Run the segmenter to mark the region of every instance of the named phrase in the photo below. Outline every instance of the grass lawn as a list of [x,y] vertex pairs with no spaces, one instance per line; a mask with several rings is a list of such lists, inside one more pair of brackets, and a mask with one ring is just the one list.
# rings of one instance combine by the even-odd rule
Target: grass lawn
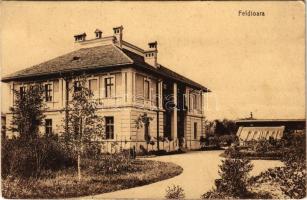
[[170,163],[148,160],[133,160],[133,166],[136,170],[133,172],[129,172],[107,175],[96,174],[88,170],[83,170],[83,180],[79,183],[75,169],[69,169],[50,173],[46,178],[34,179],[35,178],[27,179],[19,179],[12,177],[7,177],[6,179],[2,179],[2,196],[5,198],[58,198],[79,197],[104,193],[119,190],[140,186],[151,183],[170,178],[181,174],[183,170],[180,166]]

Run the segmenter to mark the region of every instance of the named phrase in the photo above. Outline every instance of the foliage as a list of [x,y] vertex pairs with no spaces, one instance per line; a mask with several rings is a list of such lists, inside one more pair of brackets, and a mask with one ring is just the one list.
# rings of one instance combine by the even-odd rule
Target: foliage
[[305,165],[306,159],[306,135],[304,134],[300,134],[290,133],[287,135],[286,142],[284,150],[284,155],[285,155],[283,160],[286,165],[286,166],[293,167],[300,167],[297,165]]
[[113,175],[104,175],[95,173],[88,168],[84,168],[84,173],[82,181],[80,183],[75,175],[75,169],[64,169],[56,172],[52,171],[49,177],[37,179],[30,178],[20,179],[22,178],[12,176],[2,179],[2,195],[4,198],[15,199],[43,199],[66,198],[80,197],[85,196],[105,193],[144,185],[171,178],[180,174],[183,170],[180,166],[170,163],[148,160],[133,160],[131,164],[133,169],[137,169],[136,171],[123,173],[117,173]]
[[218,192],[216,191],[218,190],[215,189],[211,190],[207,192],[202,195],[201,194],[201,199],[234,199],[234,197],[230,196],[227,194],[223,192]]
[[202,198],[224,198],[228,197],[235,198],[243,198],[248,194],[247,185],[248,177],[248,173],[252,170],[253,166],[250,162],[250,160],[244,159],[224,159],[226,160],[222,160],[222,164],[218,166],[220,167],[219,172],[218,172],[221,178],[220,179],[216,179],[215,183],[216,189],[214,189],[202,195]]
[[148,116],[147,113],[144,113],[140,115],[139,116],[135,121],[135,125],[137,129],[139,129],[143,127],[144,125],[145,127],[145,140],[148,143],[150,143],[151,139],[150,132],[149,134],[149,129],[147,128],[146,127],[148,127],[150,123],[153,119],[153,118]]
[[201,150],[218,150],[220,149],[220,145],[219,138],[216,136],[206,134],[206,136],[201,136],[199,142],[200,142]]
[[[92,100],[93,95],[92,91],[86,87],[87,80],[85,76],[80,76],[72,80],[74,86],[69,89],[72,94],[72,99],[66,107],[66,115],[64,119],[65,129],[64,133],[62,134],[67,148],[73,156],[77,157],[78,163],[78,173],[79,181],[81,178],[81,171],[80,164],[82,155],[87,154],[86,150],[91,150],[93,145],[92,141],[101,139],[105,137],[104,122],[103,118],[97,115],[96,112],[98,104],[93,98]],[[97,145],[96,149],[100,148],[100,143],[93,143]]]
[[11,131],[19,133],[19,136],[11,140],[3,139],[1,146],[1,159],[2,177],[10,176],[21,177],[30,177],[32,176],[39,177],[44,170],[57,170],[63,167],[72,164],[73,160],[65,154],[65,151],[55,137],[51,135],[39,136],[39,126],[43,125],[45,105],[43,96],[44,88],[39,84],[23,87],[26,88],[20,92],[14,91],[16,97],[14,105],[10,109],[13,114]]
[[206,134],[210,135],[214,135],[218,136],[236,134],[237,128],[237,127],[234,121],[232,120],[225,119],[221,120],[215,119],[217,120],[211,121],[207,121],[205,122],[205,126]]
[[127,172],[132,171],[137,171],[133,167],[132,161],[130,157],[129,151],[124,151],[114,154],[101,154],[96,158],[98,159],[84,159],[83,164],[82,162],[82,167],[86,168],[88,167],[89,169],[95,173],[99,174],[108,175],[113,175],[119,173]]
[[1,161],[2,177],[10,176],[23,177],[40,176],[43,171],[48,170],[53,170],[55,171],[67,167],[74,165],[74,160],[68,156],[63,147],[55,138],[47,137],[42,138],[36,138],[25,141],[19,138],[10,140],[6,140],[2,141],[1,156]]
[[168,199],[184,199],[185,197],[184,189],[181,186],[177,185],[171,185],[173,186],[168,186],[167,190],[166,188],[166,193],[165,198]]
[[228,148],[224,151],[224,154],[229,158],[240,158],[241,156],[241,154],[239,150],[238,146],[232,146]]
[[306,139],[304,134],[286,133],[284,138],[280,141],[273,145],[277,146],[281,146],[284,148],[279,148],[283,156],[284,167],[279,167],[262,172],[260,175],[251,178],[250,183],[251,184],[259,183],[257,184],[269,183],[267,184],[277,183],[285,195],[293,199],[298,199],[302,198],[306,196],[306,160],[305,156],[306,148]]
[[285,149],[284,154],[285,155],[283,160],[286,166],[286,167],[282,169],[286,172],[283,173],[284,177],[281,182],[282,190],[291,198],[297,199],[302,198],[306,196],[306,134],[300,134],[290,133],[289,138],[289,143],[286,144],[288,148]]
[[18,132],[20,137],[25,140],[27,139],[36,138],[38,135],[39,130],[39,126],[43,125],[44,114],[43,113],[45,109],[44,98],[43,96],[44,92],[44,86],[37,84],[26,88],[21,94],[20,91],[12,90],[16,98],[15,99],[13,107],[10,107],[10,110],[13,114],[10,130],[13,132]]
[[225,143],[228,147],[229,146],[233,143],[235,143],[238,139],[236,135],[235,134],[231,134],[229,135],[223,135],[218,138],[220,145],[225,145]]
[[220,167],[219,174],[221,178],[220,181],[216,181],[216,186],[218,191],[235,196],[238,196],[246,194],[247,190],[246,188],[247,184],[248,177],[248,173],[252,170],[253,166],[250,161],[251,160],[243,159],[224,159],[226,160],[222,160],[222,165],[218,166]]

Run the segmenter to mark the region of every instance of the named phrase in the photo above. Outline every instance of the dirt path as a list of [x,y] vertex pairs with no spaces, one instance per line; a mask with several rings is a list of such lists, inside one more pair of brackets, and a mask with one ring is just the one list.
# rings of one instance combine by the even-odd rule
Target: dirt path
[[[91,196],[88,198],[105,198],[109,199],[120,198],[151,198],[158,199],[164,198],[166,188],[172,184],[179,185],[183,188],[185,192],[186,198],[199,198],[205,192],[211,189],[214,185],[214,181],[218,176],[218,166],[221,162],[221,157],[218,156],[223,152],[221,151],[200,151],[196,152],[191,152],[184,154],[180,154],[176,155],[155,157],[150,159],[161,161],[170,162],[180,165],[184,169],[183,173],[176,177],[151,184],[144,186],[108,193],[103,194],[99,195]],[[266,169],[282,165],[281,161],[266,161],[259,160],[253,161],[254,167],[253,172],[252,170],[251,175],[255,175]]]

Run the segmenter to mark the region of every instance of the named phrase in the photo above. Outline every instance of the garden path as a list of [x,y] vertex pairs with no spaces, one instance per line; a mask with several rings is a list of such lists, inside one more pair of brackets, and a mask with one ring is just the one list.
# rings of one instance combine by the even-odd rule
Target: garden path
[[[143,186],[122,190],[93,196],[89,196],[89,198],[101,199],[104,198],[108,199],[121,198],[147,198],[160,199],[164,198],[166,188],[174,184],[179,185],[183,188],[187,199],[199,199],[202,194],[211,189],[214,185],[214,180],[219,177],[218,174],[218,166],[223,158],[219,156],[223,151],[195,151],[189,153],[165,156],[161,156],[152,158],[146,158],[149,159],[167,162],[172,162],[179,165],[184,169],[183,173],[178,176],[151,184]],[[254,164],[254,168],[250,175],[256,175],[265,170],[273,167],[282,166],[282,162],[278,161],[270,161],[256,160],[251,162]]]

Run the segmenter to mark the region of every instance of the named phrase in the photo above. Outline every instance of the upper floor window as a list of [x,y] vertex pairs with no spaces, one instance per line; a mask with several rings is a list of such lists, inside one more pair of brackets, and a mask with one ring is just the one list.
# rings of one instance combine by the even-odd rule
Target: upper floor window
[[114,139],[114,117],[105,117],[106,133],[106,139]]
[[144,96],[146,100],[149,100],[150,98],[150,81],[148,80],[144,80]]
[[45,84],[45,98],[47,102],[53,101],[52,100],[52,84]]
[[197,95],[194,94],[193,97],[193,107],[195,111],[197,109],[197,105],[198,101],[197,103],[198,98],[197,100]]
[[91,92],[93,92],[97,91],[98,87],[97,86],[97,79],[92,79],[90,80],[89,81],[89,88]]
[[79,81],[74,81],[74,87],[73,85],[74,89],[74,93],[75,92],[81,91],[82,87],[81,86],[81,82]]
[[104,79],[105,81],[105,97],[110,97],[114,96],[114,77],[108,77]]
[[45,119],[45,134],[48,136],[52,134],[52,119]]
[[25,96],[26,92],[26,87],[25,86],[21,86],[20,88],[19,95],[20,93],[20,97],[22,100]]

